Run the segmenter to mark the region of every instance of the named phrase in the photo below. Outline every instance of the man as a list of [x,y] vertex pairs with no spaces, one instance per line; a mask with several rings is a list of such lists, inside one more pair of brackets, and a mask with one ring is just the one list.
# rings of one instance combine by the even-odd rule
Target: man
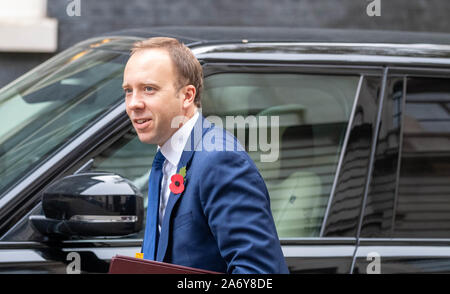
[[[212,124],[199,113],[203,74],[201,65],[189,49],[174,38],[152,38],[135,44],[125,69],[123,86],[126,97],[126,110],[140,140],[145,143],[158,145],[158,150],[153,163],[149,181],[149,193],[146,230],[142,249],[145,259],[154,260],[226,273],[288,273],[271,213],[268,192],[262,178],[252,160],[233,136]],[[210,148],[213,140],[215,146],[237,146],[235,151],[223,148]]]

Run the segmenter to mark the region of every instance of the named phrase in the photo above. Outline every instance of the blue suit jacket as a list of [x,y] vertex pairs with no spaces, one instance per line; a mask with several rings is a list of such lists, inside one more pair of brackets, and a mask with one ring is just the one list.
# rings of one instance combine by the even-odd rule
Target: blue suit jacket
[[[192,131],[181,157],[177,172],[186,165],[187,171],[184,191],[179,195],[170,194],[164,217],[158,244],[156,260],[181,265],[228,273],[288,273],[271,212],[268,191],[262,178],[253,162],[234,136],[223,129],[215,126],[200,115]],[[234,146],[235,151],[225,151],[227,146]]]

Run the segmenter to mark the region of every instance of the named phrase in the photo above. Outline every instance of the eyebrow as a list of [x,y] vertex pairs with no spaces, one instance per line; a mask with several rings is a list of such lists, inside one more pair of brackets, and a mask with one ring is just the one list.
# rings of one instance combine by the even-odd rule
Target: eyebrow
[[[156,88],[160,88],[159,87],[157,82],[145,81],[147,82],[138,83],[139,86],[144,86],[148,85],[152,86]],[[124,83],[122,86],[122,88],[126,88],[131,86],[127,83]]]

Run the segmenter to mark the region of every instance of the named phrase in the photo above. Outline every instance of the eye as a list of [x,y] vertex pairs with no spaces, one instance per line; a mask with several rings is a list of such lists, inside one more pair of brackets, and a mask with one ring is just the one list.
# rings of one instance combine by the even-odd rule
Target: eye
[[150,86],[146,86],[145,85],[144,90],[150,92],[154,90],[154,88]]
[[127,94],[128,94],[132,92],[132,90],[128,88],[124,88],[124,93]]

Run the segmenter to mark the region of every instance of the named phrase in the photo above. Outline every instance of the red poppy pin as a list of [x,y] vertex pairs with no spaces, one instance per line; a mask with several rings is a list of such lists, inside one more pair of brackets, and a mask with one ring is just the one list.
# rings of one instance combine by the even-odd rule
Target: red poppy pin
[[180,172],[171,176],[171,182],[169,186],[170,191],[175,194],[179,194],[183,192],[185,187],[184,184],[185,183],[186,167],[182,167],[180,170]]

